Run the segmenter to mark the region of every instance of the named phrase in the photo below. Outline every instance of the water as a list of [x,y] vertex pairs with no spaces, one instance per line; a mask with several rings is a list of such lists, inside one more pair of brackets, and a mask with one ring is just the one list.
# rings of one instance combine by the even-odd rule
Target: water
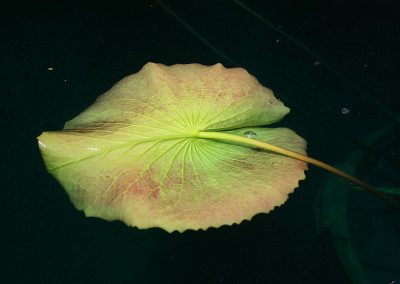
[[243,134],[248,138],[254,139],[258,136],[257,135],[255,132],[251,131],[247,131]]

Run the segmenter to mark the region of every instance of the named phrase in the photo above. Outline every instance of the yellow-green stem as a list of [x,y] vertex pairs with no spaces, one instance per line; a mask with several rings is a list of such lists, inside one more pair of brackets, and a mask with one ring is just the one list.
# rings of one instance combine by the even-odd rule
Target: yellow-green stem
[[268,143],[254,139],[249,138],[236,135],[218,132],[200,132],[195,135],[199,138],[226,140],[233,141],[249,145],[256,146],[256,147],[274,152],[306,162],[317,166],[340,176],[364,188],[374,194],[390,203],[396,207],[400,209],[400,203],[384,193],[378,190],[374,187],[344,172],[334,167],[315,159],[291,151]]

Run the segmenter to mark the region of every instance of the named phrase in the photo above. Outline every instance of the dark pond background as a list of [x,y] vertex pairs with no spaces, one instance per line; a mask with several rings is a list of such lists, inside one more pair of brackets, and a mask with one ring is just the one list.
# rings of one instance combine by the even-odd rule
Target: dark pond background
[[[0,271],[1,283],[350,283],[327,230],[317,235],[315,212],[316,194],[329,174],[312,166],[307,173],[307,178],[283,206],[268,214],[259,214],[250,222],[204,231],[169,234],[160,229],[139,230],[120,223],[85,217],[83,213],[75,210],[62,188],[46,171],[38,150],[36,138],[43,131],[62,129],[64,122],[73,118],[124,76],[138,72],[147,61],[170,64],[195,62],[210,65],[220,62],[229,68],[234,65],[209,48],[155,1],[85,1],[77,2],[17,1],[12,4],[2,5],[0,12],[0,87],[1,178]],[[291,128],[307,140],[309,155],[331,164],[344,161],[357,146],[331,129],[339,130],[351,137],[359,140],[389,121],[375,105],[332,73],[317,59],[230,0],[180,1],[163,0],[163,3],[218,49],[253,74],[293,110],[279,125]],[[400,84],[399,59],[400,42],[399,5],[396,0],[364,1],[292,1],[288,0],[270,1],[242,0],[245,4],[281,30],[288,33],[322,57],[347,78],[370,93],[393,113],[398,114]],[[381,283],[399,283],[400,279],[392,278]]]

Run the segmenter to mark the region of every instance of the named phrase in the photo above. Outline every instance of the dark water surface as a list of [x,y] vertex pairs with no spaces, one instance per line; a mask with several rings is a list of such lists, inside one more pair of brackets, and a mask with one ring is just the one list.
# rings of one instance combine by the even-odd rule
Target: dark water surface
[[[160,229],[139,230],[120,223],[85,217],[73,207],[61,186],[47,173],[38,150],[36,138],[44,131],[61,129],[66,121],[73,118],[124,76],[138,72],[145,63],[150,61],[169,65],[177,63],[198,63],[210,65],[220,62],[227,67],[233,66],[207,47],[154,1],[113,1],[67,2],[22,1],[0,9],[0,64],[1,178],[0,271],[1,283],[350,283],[328,232],[316,233],[315,198],[321,185],[329,174],[311,165],[306,178],[285,205],[268,214],[259,214],[250,222],[205,231],[168,234]],[[389,121],[376,106],[335,76],[316,59],[231,1],[165,1],[165,4],[217,48],[243,66],[274,92],[293,111],[279,124],[294,130],[308,141],[308,155],[331,164],[344,161],[356,146],[329,128],[335,128],[359,140]],[[396,0],[368,1],[266,1],[242,0],[280,29],[290,34],[331,63],[338,71],[374,96],[393,113],[398,114],[399,92],[400,9]]]

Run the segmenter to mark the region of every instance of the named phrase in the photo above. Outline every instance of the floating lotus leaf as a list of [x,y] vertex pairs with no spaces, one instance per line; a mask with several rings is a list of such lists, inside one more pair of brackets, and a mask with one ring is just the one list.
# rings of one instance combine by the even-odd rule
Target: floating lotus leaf
[[86,216],[100,217],[106,220],[121,220],[130,226],[141,228],[160,227],[170,232],[221,226],[225,224],[239,223],[245,219],[251,219],[255,214],[269,211],[285,202],[300,180],[304,178],[305,162],[243,144],[217,139],[205,139],[198,136],[202,132],[218,132],[246,136],[273,144],[304,155],[306,141],[287,128],[268,128],[260,127],[279,121],[290,110],[274,97],[272,91],[262,86],[256,79],[241,68],[226,69],[220,64],[209,66],[194,64],[166,66],[161,64],[148,63],[137,73],[124,78],[96,100],[94,104],[66,124],[62,131],[46,132],[38,137],[40,149],[48,171],[56,178],[65,189],[76,208],[85,212]]

